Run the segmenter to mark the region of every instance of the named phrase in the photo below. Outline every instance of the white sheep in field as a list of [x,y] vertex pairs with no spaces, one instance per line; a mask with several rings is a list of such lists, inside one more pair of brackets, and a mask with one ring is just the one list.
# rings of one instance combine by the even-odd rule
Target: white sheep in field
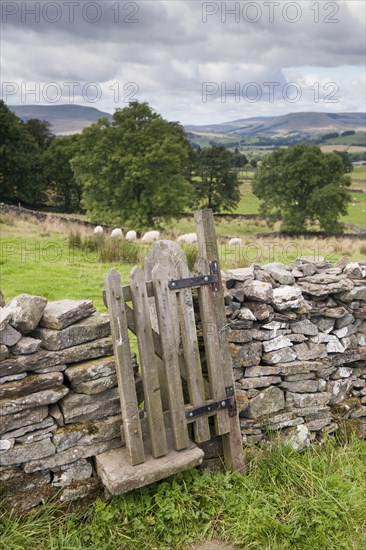
[[114,228],[111,233],[111,237],[116,238],[121,238],[123,237],[123,233],[121,229],[119,228]]
[[189,244],[193,244],[197,242],[197,234],[195,233],[190,233],[188,234],[184,234],[180,236],[177,238],[177,242],[182,243]]
[[103,227],[101,226],[96,226],[94,229],[94,235],[102,235],[104,232]]
[[160,236],[160,232],[158,231],[149,231],[145,233],[142,238],[141,241],[148,243],[150,243],[159,240]]
[[125,240],[135,240],[137,239],[137,235],[136,231],[132,230],[128,231],[125,238],[127,239]]
[[242,244],[242,239],[240,238],[231,238],[228,243],[229,246],[241,246]]

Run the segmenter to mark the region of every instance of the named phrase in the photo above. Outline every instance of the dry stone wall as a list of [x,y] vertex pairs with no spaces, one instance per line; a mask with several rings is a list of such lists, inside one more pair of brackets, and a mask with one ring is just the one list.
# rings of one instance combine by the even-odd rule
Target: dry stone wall
[[228,323],[226,327],[231,348],[243,439],[246,445],[252,445],[267,439],[271,431],[280,430],[281,435],[297,449],[308,446],[311,440],[322,434],[341,429],[355,432],[362,437],[366,437],[366,262],[350,262],[345,257],[334,265],[326,263],[323,258],[302,257],[289,267],[275,262],[262,266],[255,264],[249,267],[224,272],[225,300]]
[[[250,446],[266,440],[271,432],[276,431],[298,450],[318,436],[338,429],[353,430],[361,437],[366,437],[366,262],[350,262],[344,258],[334,266],[321,259],[301,258],[292,265],[270,264],[223,272],[227,321],[226,330],[231,349],[240,421],[244,444]],[[94,467],[94,456],[122,445],[120,407],[108,315],[98,314],[90,300],[48,302],[45,298],[22,294],[0,309],[0,496],[10,507],[25,510],[37,505],[56,492],[60,500],[83,496],[101,488]],[[214,441],[205,446],[206,458],[214,462],[218,451]],[[134,355],[137,388],[142,401],[141,381],[137,376],[137,363]]]
[[122,445],[120,433],[121,417],[109,321],[108,316],[96,312],[91,301],[63,300],[49,303],[43,298],[24,294],[17,297],[0,310],[0,353],[0,499],[4,498],[7,505],[22,511],[35,506],[56,492],[61,500],[82,496],[99,489],[99,480],[95,475],[92,457]]

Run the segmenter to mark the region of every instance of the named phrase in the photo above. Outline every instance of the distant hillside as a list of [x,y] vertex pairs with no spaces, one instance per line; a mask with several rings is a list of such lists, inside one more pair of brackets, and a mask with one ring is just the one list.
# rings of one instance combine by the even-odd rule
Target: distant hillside
[[42,120],[47,120],[51,124],[53,132],[57,135],[69,135],[79,133],[85,128],[101,118],[105,118],[112,119],[112,115],[92,107],[87,107],[75,105],[51,105],[47,106],[41,105],[22,105],[8,107],[20,118],[24,121],[34,118]]
[[366,124],[365,113],[327,113],[304,112],[300,113],[294,113],[273,117],[258,117],[238,120],[216,124],[200,126],[186,125],[186,130],[195,134],[219,134],[228,136],[233,135],[243,137],[255,137],[259,136],[276,137],[282,137],[294,134],[300,134],[310,136],[318,136],[334,132],[340,133],[349,130],[360,131],[364,131]]

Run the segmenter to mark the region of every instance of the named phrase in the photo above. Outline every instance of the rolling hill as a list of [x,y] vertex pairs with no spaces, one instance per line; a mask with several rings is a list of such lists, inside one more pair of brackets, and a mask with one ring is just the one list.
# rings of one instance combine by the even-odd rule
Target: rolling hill
[[57,135],[69,135],[79,133],[85,128],[101,118],[105,118],[112,119],[112,115],[92,107],[87,107],[75,105],[51,105],[47,106],[41,105],[28,105],[10,106],[8,107],[20,118],[24,121],[34,118],[48,121],[51,125],[52,131]]
[[[242,138],[246,139],[259,138],[280,138],[296,136],[300,138],[315,138],[326,134],[339,133],[351,130],[364,133],[366,128],[365,119],[366,113],[331,113],[301,112],[278,116],[261,117],[261,116],[207,125],[186,125],[185,129],[188,133],[191,141],[202,139],[206,141],[213,138],[222,139],[224,144],[231,137],[235,140]],[[36,118],[49,121],[53,131],[57,135],[68,135],[78,133],[84,128],[90,125],[100,118],[106,117],[111,121],[112,115],[94,108],[76,105],[19,105],[9,107],[18,117],[25,121],[31,118]]]
[[330,113],[303,112],[271,117],[257,117],[226,122],[219,124],[206,125],[202,126],[187,125],[185,129],[190,132],[197,134],[206,134],[211,133],[225,135],[233,135],[244,137],[255,137],[259,135],[268,137],[287,136],[295,133],[311,136],[317,136],[335,132],[340,133],[349,130],[353,130],[357,132],[365,131],[365,113]]

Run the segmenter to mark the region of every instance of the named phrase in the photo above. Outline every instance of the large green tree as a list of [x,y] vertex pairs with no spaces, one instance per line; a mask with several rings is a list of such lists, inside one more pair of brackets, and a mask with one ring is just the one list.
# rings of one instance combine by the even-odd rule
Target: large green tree
[[102,119],[83,131],[80,141],[79,151],[72,163],[76,179],[83,187],[83,204],[93,221],[101,223],[127,224],[138,229],[156,226],[164,220],[179,216],[189,202],[193,190],[187,179],[187,168],[190,146],[185,137],[183,128],[177,123],[169,122],[153,111],[147,103],[131,102],[129,106],[114,113],[112,122]]
[[339,220],[340,216],[347,214],[347,204],[349,200],[347,189],[351,182],[349,177],[344,174],[345,170],[342,158],[334,153],[323,153],[318,146],[299,144],[287,149],[275,151],[264,158],[255,176],[253,186],[253,193],[260,201],[260,211],[267,219],[271,226],[276,220],[282,220],[281,230],[286,231],[305,231],[307,222],[317,221],[323,230],[331,232],[343,230]]
[[48,121],[37,119],[28,119],[24,124],[25,129],[30,133],[34,140],[38,145],[41,150],[44,151],[48,148],[54,138],[54,135],[51,130],[51,125]]
[[240,199],[240,195],[239,184],[233,160],[235,155],[223,146],[214,146],[197,150],[196,156],[195,174],[192,182],[196,192],[196,205],[210,207],[215,213],[225,209],[230,211],[235,209]]
[[62,210],[68,212],[78,211],[80,208],[82,189],[80,184],[76,180],[71,165],[71,161],[78,151],[78,147],[79,135],[53,139],[43,156],[44,160],[44,177],[46,182],[49,202],[55,206],[61,206]]
[[10,110],[2,100],[0,100],[0,157],[1,161],[0,170],[0,199],[6,202],[15,203],[20,202],[32,206],[36,206],[42,204],[44,197],[44,189],[42,173],[43,168],[41,151],[38,145],[32,136],[27,130],[23,122]]

